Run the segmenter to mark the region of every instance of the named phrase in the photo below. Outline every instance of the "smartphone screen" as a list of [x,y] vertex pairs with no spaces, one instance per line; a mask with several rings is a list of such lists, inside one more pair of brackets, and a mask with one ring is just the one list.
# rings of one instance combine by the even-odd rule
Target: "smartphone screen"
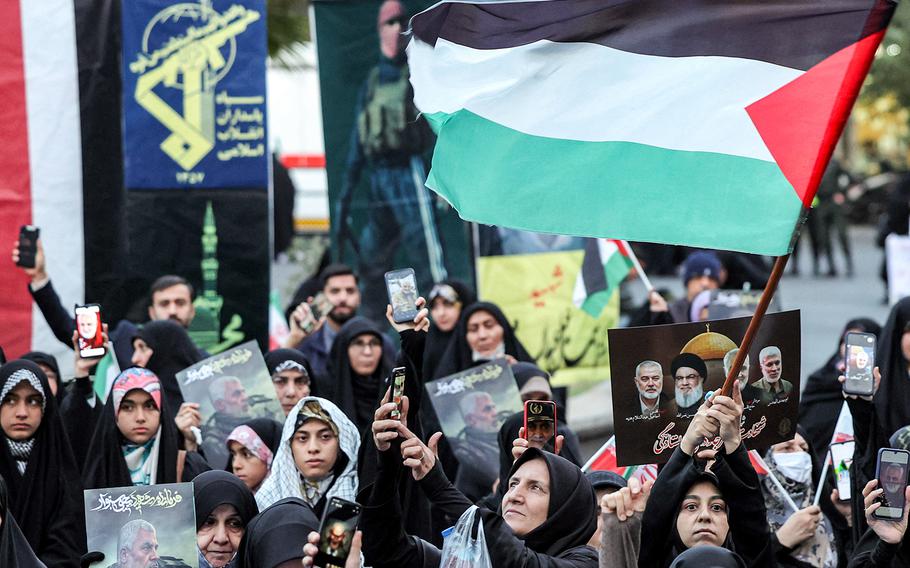
[[556,406],[554,402],[550,401],[529,400],[524,403],[524,437],[528,440],[531,447],[543,448],[549,442],[557,435],[556,417]]
[[389,300],[393,310],[393,319],[397,324],[413,320],[417,316],[418,310],[416,305],[418,294],[415,274],[413,269],[409,268],[385,273],[385,279]]
[[314,320],[317,321],[330,312],[334,306],[322,292],[319,292],[313,299],[314,300],[310,303],[310,307]]
[[78,343],[80,356],[84,358],[101,357],[105,352],[100,306],[96,304],[75,307],[75,317],[78,334]]
[[845,337],[845,357],[846,361],[845,382],[843,387],[844,393],[868,396],[873,394],[874,390],[873,370],[875,358],[875,336],[867,333],[850,332]]
[[35,268],[36,264],[37,244],[37,240],[40,234],[39,228],[32,225],[24,225],[20,229],[18,250],[19,254],[19,258],[17,265],[24,268]]
[[349,553],[353,537],[357,527],[361,511],[360,504],[333,497],[327,505],[320,526],[319,532],[320,536],[319,549],[315,559],[315,566],[322,568],[343,568]]
[[907,478],[908,462],[910,462],[910,455],[907,451],[885,448],[881,448],[879,452],[876,473],[879,485],[883,492],[880,497],[881,506],[873,512],[873,516],[884,519],[901,519],[905,504],[905,489],[907,485]]
[[840,501],[850,501],[851,497],[851,493],[850,474],[849,469],[853,459],[855,443],[851,441],[836,443],[830,445],[830,449],[832,464],[837,489]]
[[391,412],[390,417],[394,419],[400,419],[401,401],[404,391],[406,372],[406,367],[395,367],[392,372],[392,400],[397,406],[396,410]]

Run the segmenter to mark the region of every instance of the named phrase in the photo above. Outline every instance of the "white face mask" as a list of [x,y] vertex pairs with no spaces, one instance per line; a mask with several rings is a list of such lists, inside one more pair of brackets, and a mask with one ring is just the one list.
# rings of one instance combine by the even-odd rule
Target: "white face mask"
[[772,456],[777,466],[779,472],[789,479],[798,483],[805,483],[809,481],[811,477],[812,469],[811,457],[806,451],[784,453],[782,452],[773,452]]

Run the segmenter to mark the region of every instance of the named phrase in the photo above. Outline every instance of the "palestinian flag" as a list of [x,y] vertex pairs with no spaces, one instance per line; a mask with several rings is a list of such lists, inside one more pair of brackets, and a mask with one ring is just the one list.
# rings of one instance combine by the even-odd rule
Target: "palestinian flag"
[[614,239],[587,239],[581,270],[577,278],[573,294],[573,301],[575,306],[597,319],[621,283],[633,268],[625,242]]
[[582,468],[583,471],[611,471],[619,475],[628,480],[633,477],[637,478],[642,482],[649,480],[655,480],[658,473],[656,464],[652,464],[633,466],[618,466],[616,458],[615,436],[611,436],[607,441],[588,461]]
[[541,0],[537,1],[441,2],[412,18],[413,40],[408,49],[415,102],[439,133],[428,185],[449,201],[466,220],[534,231],[668,243],[778,255],[788,252],[795,225],[810,203],[895,7],[891,0],[722,1],[718,0]]
[[0,246],[5,256],[0,269],[0,317],[4,323],[0,328],[0,343],[10,359],[34,349],[55,353],[65,369],[72,359],[72,352],[56,340],[32,300],[27,288],[29,277],[11,263],[8,256],[23,224],[37,224],[55,289],[67,307],[84,298],[83,182],[81,141],[80,98],[74,0],[14,0],[4,2],[0,8],[0,98],[3,102],[0,120],[6,150],[0,154]]

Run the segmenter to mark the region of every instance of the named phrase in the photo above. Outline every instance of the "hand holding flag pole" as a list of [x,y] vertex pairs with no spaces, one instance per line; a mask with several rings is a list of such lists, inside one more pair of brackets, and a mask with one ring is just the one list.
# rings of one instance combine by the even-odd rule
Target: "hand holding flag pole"
[[767,474],[788,505],[793,509],[794,513],[799,512],[799,509],[780,481],[761,456],[756,450],[749,450],[753,458],[764,470],[762,473]]

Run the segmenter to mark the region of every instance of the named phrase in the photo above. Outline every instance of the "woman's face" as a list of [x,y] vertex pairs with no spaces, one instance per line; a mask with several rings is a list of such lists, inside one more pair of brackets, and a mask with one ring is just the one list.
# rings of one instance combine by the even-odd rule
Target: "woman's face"
[[227,565],[236,554],[245,529],[236,508],[230,504],[222,504],[215,508],[204,521],[197,532],[197,546],[205,558],[213,568],[221,568]]
[[152,348],[141,338],[136,338],[133,342],[134,352],[130,362],[135,366],[145,368],[153,354]]
[[478,353],[482,356],[489,356],[493,355],[502,343],[504,334],[503,328],[492,314],[484,310],[478,310],[469,317],[467,323],[466,340],[472,350]]
[[349,345],[348,350],[348,355],[351,366],[354,372],[358,375],[366,377],[372,375],[378,366],[382,356],[382,341],[374,335],[370,334],[363,334],[354,338]]
[[116,418],[118,428],[124,437],[131,442],[138,445],[143,445],[156,435],[160,424],[160,411],[151,395],[142,389],[133,389],[127,393],[121,401],[119,411]]
[[510,479],[508,487],[501,504],[504,520],[516,536],[523,537],[545,522],[547,518],[550,499],[550,475],[544,459],[532,459],[521,466]]
[[770,446],[773,453],[783,453],[808,452],[809,447],[807,442],[798,432],[793,439]]
[[442,332],[449,332],[454,328],[461,313],[462,304],[458,302],[453,303],[441,297],[437,297],[433,302],[431,306],[431,314],[433,321]]
[[700,481],[689,489],[681,504],[676,523],[677,531],[683,544],[688,548],[701,545],[721,546],[726,539],[729,529],[726,504],[717,487],[709,481]]
[[229,450],[232,457],[232,473],[242,480],[249,489],[254,492],[258,488],[269,472],[267,464],[239,442],[233,440],[229,442]]

